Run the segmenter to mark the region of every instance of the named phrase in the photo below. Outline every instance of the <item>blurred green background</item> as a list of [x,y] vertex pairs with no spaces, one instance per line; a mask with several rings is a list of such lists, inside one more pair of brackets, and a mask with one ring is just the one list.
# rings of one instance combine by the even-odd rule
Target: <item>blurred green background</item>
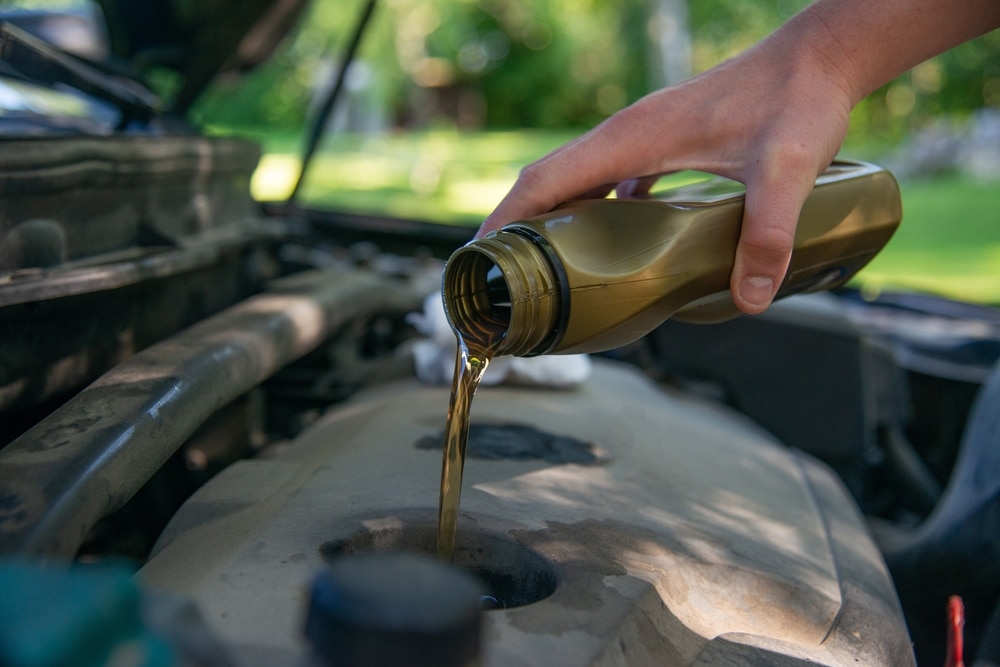
[[[347,98],[331,120],[328,135],[305,179],[299,198],[307,204],[476,226],[516,179],[518,170],[649,91],[708,68],[756,42],[808,3],[792,0],[383,0],[378,6],[355,63],[347,73]],[[856,108],[843,155],[885,164],[897,174],[904,192],[904,223],[889,246],[856,281],[867,289],[897,288],[916,289],[996,305],[1000,302],[1000,135],[1000,34],[996,31],[923,64],[872,94]],[[285,199],[299,174],[304,134],[336,69],[363,2],[319,0],[274,59],[245,78],[219,81],[194,109],[197,122],[213,133],[249,135],[262,143],[266,151],[252,185],[258,199]]]

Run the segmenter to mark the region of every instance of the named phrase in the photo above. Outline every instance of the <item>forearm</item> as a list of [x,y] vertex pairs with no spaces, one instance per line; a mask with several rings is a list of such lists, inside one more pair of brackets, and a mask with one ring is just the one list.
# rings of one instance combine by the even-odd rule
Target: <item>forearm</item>
[[955,46],[1000,27],[1000,0],[818,0],[778,30],[770,39],[777,40],[841,81],[841,89],[850,94],[853,105],[873,91],[914,66]]

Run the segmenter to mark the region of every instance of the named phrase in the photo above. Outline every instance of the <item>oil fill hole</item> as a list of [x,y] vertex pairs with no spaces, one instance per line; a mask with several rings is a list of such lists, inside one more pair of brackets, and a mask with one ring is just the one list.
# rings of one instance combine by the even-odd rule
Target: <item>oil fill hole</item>
[[[496,601],[484,600],[484,609],[508,609],[530,604],[541,600],[554,593],[558,580],[552,565],[537,553],[505,536],[467,529],[460,525],[452,564],[473,573],[485,584],[487,595]],[[320,548],[321,555],[328,561],[340,556],[380,552],[398,552],[415,553],[433,557],[436,553],[436,523],[423,522],[410,524],[364,529],[345,539],[325,543]]]

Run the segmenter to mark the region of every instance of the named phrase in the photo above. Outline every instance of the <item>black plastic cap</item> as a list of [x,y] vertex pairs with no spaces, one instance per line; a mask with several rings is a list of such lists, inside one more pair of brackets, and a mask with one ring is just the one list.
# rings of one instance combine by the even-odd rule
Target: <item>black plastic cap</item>
[[330,667],[370,667],[388,665],[412,665],[418,667],[457,667],[473,663],[479,655],[481,619],[480,601],[483,591],[480,582],[469,573],[428,558],[410,554],[388,553],[346,556],[336,560],[313,581],[305,630],[318,659]]

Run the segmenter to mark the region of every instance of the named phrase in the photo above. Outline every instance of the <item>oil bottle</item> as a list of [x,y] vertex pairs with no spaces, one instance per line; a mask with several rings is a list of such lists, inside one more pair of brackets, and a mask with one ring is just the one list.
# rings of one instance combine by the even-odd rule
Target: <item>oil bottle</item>
[[[720,178],[711,184],[679,189],[645,199],[575,201],[544,215],[510,224],[455,251],[446,265],[442,286],[445,308],[451,326],[468,345],[491,349],[495,355],[533,356],[542,354],[595,352],[615,348],[640,338],[669,317],[688,322],[719,322],[739,315],[728,287],[742,219],[744,194],[740,185]],[[900,190],[891,173],[868,163],[837,161],[818,179],[801,212],[790,265],[775,298],[832,288],[844,284],[886,244],[901,220]]]

